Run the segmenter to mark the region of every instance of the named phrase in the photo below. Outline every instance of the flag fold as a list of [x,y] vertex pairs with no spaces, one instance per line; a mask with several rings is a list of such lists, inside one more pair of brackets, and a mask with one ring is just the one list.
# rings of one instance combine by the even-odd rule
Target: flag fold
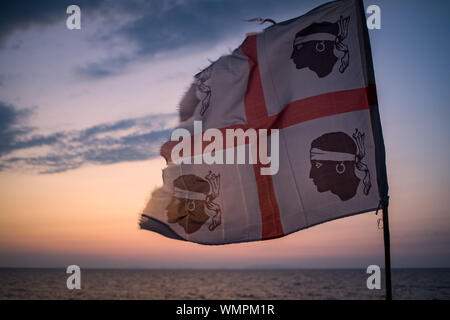
[[[161,154],[167,161],[167,167],[163,171],[163,187],[154,190],[140,218],[140,228],[157,232],[170,238],[205,244],[220,244],[273,239],[328,221],[375,210],[389,199],[384,146],[379,114],[371,52],[362,0],[343,0],[325,4],[297,18],[274,24],[260,33],[248,35],[241,45],[230,54],[220,58],[195,76],[192,85],[181,100],[179,129],[185,129],[189,134],[189,144],[192,154],[180,154],[186,161],[180,164],[173,157],[173,151],[181,141],[167,141],[161,148]],[[265,164],[260,150],[253,162],[247,157],[244,162],[226,163],[206,163],[197,159],[227,158],[231,150],[235,156],[241,151],[255,156],[255,146],[263,140],[267,143],[268,152],[277,152],[278,165],[274,174],[264,174]],[[214,141],[216,148],[212,151],[209,129],[225,134],[228,129],[254,130],[259,133],[266,129],[267,136],[257,135],[253,145],[249,135],[240,143],[233,140]],[[201,132],[196,131],[196,123],[201,122]]]

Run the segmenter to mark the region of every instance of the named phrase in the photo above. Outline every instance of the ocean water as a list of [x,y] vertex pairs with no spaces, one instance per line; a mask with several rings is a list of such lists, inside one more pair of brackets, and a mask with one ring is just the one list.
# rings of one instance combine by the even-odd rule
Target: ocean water
[[[353,269],[349,270],[119,270],[81,269],[81,290],[68,290],[66,286],[67,275],[64,269],[0,269],[0,299],[201,299],[287,299],[291,300],[316,299],[384,299],[384,290],[368,290],[366,286],[367,275],[364,270]],[[450,269],[394,269],[392,275],[394,299],[450,299]]]

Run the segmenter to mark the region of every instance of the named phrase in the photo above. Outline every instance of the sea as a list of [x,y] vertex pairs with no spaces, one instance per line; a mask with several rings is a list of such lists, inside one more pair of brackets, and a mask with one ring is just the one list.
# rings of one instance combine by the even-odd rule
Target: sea
[[[223,299],[242,300],[246,299],[279,300],[361,300],[384,299],[384,282],[380,290],[367,288],[367,280],[369,276],[364,269],[310,270],[301,269],[255,270],[202,270],[194,269],[184,270],[98,269],[81,269],[81,289],[68,290],[66,281],[69,276],[64,268],[58,269],[14,269],[2,268],[0,272],[0,299],[132,299],[175,299],[179,300],[202,299]],[[393,298],[404,300],[418,299],[423,300],[450,300],[450,269],[392,269]]]

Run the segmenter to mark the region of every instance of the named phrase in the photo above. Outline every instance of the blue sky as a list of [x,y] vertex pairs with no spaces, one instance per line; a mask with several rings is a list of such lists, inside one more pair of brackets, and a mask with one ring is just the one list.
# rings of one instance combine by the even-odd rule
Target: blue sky
[[[192,74],[240,43],[246,32],[262,29],[257,25],[243,21],[256,16],[271,17],[278,21],[293,17],[292,12],[303,13],[323,1],[83,1],[78,2],[82,10],[82,31],[70,31],[65,28],[65,8],[70,1],[45,1],[38,5],[35,1],[14,1],[2,9],[0,20],[0,67],[0,112],[5,113],[0,118],[0,127],[6,137],[0,148],[1,153],[38,145],[53,145],[64,137],[66,129],[85,130],[91,126],[120,124],[124,120],[152,114],[176,112],[177,101],[190,81]],[[449,76],[447,32],[449,5],[446,1],[434,1],[432,7],[420,1],[378,1],[365,4],[378,4],[382,10],[382,29],[370,31],[380,100],[385,106],[381,105],[383,122],[387,136],[392,129],[397,141],[422,143],[423,149],[411,146],[407,150],[423,163],[426,154],[434,154],[434,167],[445,167],[449,156],[448,148],[435,149],[431,152],[422,152],[430,147],[429,140],[443,146],[448,135],[446,122],[449,117],[447,105]],[[127,88],[122,82],[133,79],[142,85],[142,76],[153,88],[158,94],[136,104],[126,104],[125,95],[138,95],[147,89],[143,87]],[[114,91],[119,103],[95,98],[107,95]],[[154,89],[165,82],[170,89],[175,84],[173,93]],[[15,146],[11,139],[21,140]],[[2,162],[3,167],[13,162]]]
[[[86,166],[147,160],[158,157],[158,144],[169,135],[168,129],[175,124],[178,101],[188,86],[194,74],[217,58],[240,44],[248,32],[262,30],[261,26],[243,21],[255,17],[267,17],[280,21],[298,16],[327,1],[200,1],[194,0],[164,1],[20,1],[2,2],[0,11],[0,171],[56,174]],[[404,237],[396,243],[407,243],[395,264],[420,265],[425,261],[431,266],[450,266],[450,220],[449,216],[450,164],[449,55],[450,1],[386,0],[363,1],[365,5],[376,4],[381,7],[382,29],[370,32],[382,122],[385,138],[392,203],[392,227],[394,234],[394,250],[396,244],[395,231],[402,229]],[[82,29],[70,31],[65,28],[66,6],[77,3],[82,9]]]

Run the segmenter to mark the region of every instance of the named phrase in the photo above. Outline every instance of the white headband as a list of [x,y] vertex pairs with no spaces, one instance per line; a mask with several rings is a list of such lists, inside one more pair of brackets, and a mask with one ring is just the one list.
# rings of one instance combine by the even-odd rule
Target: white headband
[[336,39],[336,36],[329,33],[314,33],[316,34],[312,34],[303,36],[296,37],[294,41],[294,46],[295,46],[302,43],[310,41],[333,41],[333,43]]
[[206,199],[206,195],[203,193],[186,190],[180,188],[174,187],[173,196],[177,198],[187,199],[192,200],[200,200],[205,201]]
[[326,151],[316,148],[312,148],[310,152],[310,154],[311,160],[320,161],[334,161],[338,162],[349,161],[356,161],[356,156],[355,154],[345,153],[338,152]]

